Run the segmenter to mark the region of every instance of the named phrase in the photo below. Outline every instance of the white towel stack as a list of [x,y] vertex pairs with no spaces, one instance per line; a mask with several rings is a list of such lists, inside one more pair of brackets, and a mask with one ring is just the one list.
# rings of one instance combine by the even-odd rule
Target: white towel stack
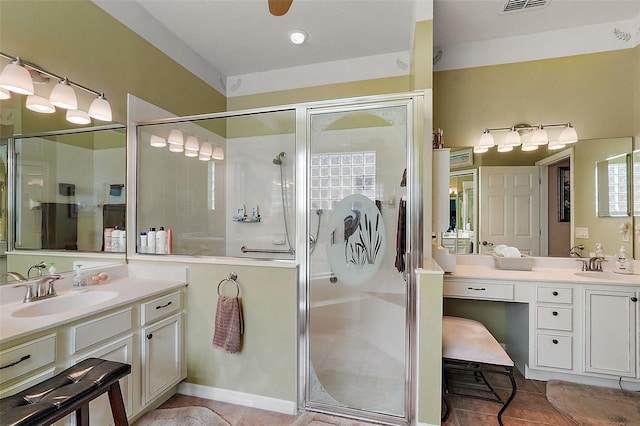
[[494,250],[496,254],[500,255],[506,258],[517,258],[521,257],[521,254],[519,250],[515,247],[508,246],[504,245],[497,245]]

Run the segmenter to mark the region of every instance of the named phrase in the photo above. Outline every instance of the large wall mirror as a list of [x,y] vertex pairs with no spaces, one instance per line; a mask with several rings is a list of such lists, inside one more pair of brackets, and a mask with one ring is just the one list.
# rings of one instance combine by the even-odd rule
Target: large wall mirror
[[[531,188],[533,194],[527,209],[527,229],[540,229],[541,233],[531,232],[532,241],[520,247],[524,253],[537,256],[567,257],[573,255],[588,256],[595,251],[596,243],[602,244],[606,255],[614,254],[623,244],[629,253],[633,253],[632,222],[629,211],[633,205],[633,216],[640,216],[640,151],[633,152],[633,142],[631,137],[582,140],[560,152],[542,148],[533,152],[521,152],[516,150],[507,153],[491,152],[473,155],[472,166],[452,169],[450,196],[451,227],[442,236],[444,245],[448,244],[451,253],[485,253],[497,244],[503,243],[518,246],[523,243],[497,239],[494,235],[487,235],[492,222],[507,229],[508,217],[497,220],[488,207],[489,191],[496,191],[487,187],[498,171],[503,176],[535,176],[522,181],[541,183]],[[618,201],[615,208],[625,210],[625,214],[600,214],[596,209],[598,194],[604,194],[605,189],[609,194],[607,200],[614,199]],[[463,219],[463,199],[465,180],[467,192],[473,186],[473,194],[477,210],[466,208],[467,215],[476,213],[476,217]],[[610,172],[605,179],[596,173],[596,164],[604,164],[609,172],[613,167],[621,175],[614,178]],[[511,224],[511,232],[524,229],[522,224]],[[451,153],[459,152],[467,148],[453,148]],[[611,192],[611,187],[616,187],[616,195]],[[477,174],[477,184],[471,184]],[[526,215],[512,215],[521,218]]]
[[125,228],[125,202],[127,189],[125,185],[126,131],[122,125],[78,129],[9,138],[5,145],[6,157],[3,183],[8,182],[8,209],[0,206],[2,214],[0,225],[8,224],[0,233],[7,243],[6,270],[18,272],[25,276],[31,265],[42,262],[46,264],[55,263],[58,272],[70,271],[74,260],[90,257],[98,263],[105,262],[124,261],[124,247],[120,250],[105,252],[103,231],[107,228]]

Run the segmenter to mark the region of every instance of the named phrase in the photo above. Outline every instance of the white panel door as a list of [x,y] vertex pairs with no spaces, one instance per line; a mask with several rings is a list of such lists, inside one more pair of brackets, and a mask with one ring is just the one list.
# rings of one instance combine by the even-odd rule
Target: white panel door
[[539,202],[539,169],[534,166],[518,166],[514,167],[480,167],[480,202],[479,206],[480,216],[479,238],[480,250],[483,254],[499,244],[517,247],[521,253],[535,256],[539,254],[540,226],[538,206]]

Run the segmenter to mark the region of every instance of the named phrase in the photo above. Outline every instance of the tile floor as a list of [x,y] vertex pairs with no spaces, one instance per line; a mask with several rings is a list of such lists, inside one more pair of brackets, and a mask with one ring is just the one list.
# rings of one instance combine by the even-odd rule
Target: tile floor
[[[547,401],[545,396],[546,386],[545,382],[524,379],[522,375],[518,373],[516,379],[518,389],[516,397],[503,415],[504,426],[571,426],[575,424],[553,408]],[[216,412],[225,419],[233,426],[290,426],[299,416],[282,414],[178,394],[173,397],[163,404],[160,408],[172,408],[192,405],[205,406]],[[497,403],[450,395],[450,402],[453,410],[444,426],[497,426],[497,414],[501,406]],[[489,379],[501,396],[510,392],[510,385],[508,380],[505,376],[497,375],[489,375]],[[359,423],[364,426],[369,424]]]

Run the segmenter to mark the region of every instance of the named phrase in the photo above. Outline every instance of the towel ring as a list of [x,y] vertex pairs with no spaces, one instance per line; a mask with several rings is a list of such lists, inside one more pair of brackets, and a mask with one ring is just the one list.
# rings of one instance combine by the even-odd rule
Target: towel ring
[[220,289],[223,283],[230,282],[234,284],[237,292],[236,297],[237,298],[239,297],[240,289],[238,284],[236,280],[237,280],[237,274],[233,272],[232,271],[227,278],[223,279],[219,282],[217,291],[219,296],[221,295]]

